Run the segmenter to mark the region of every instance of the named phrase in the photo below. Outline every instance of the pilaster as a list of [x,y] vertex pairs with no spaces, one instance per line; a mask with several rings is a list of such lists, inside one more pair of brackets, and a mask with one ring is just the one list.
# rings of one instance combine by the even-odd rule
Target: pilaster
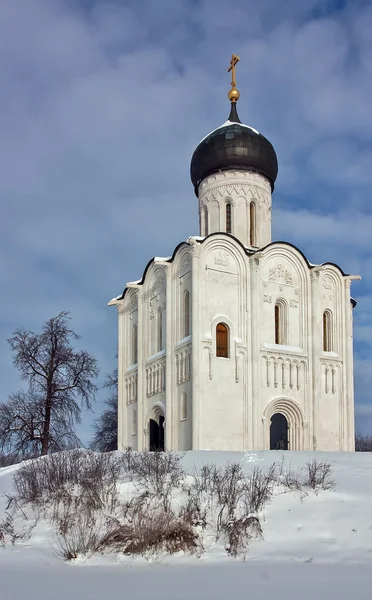
[[322,353],[322,324],[319,320],[323,315],[320,303],[319,282],[320,268],[314,268],[310,273],[310,278],[311,294],[309,311],[311,315],[311,321],[309,330],[311,333],[308,340],[303,341],[308,344],[309,366],[309,371],[312,375],[309,379],[308,387],[306,390],[305,402],[310,403],[308,431],[309,441],[309,450],[317,450],[317,439],[319,436],[319,423],[318,418],[321,388],[321,378],[320,357]]
[[247,363],[249,387],[248,408],[248,449],[265,449],[260,427],[262,407],[260,405],[260,385],[259,368],[260,344],[258,324],[259,320],[259,258],[255,256],[250,259],[250,302],[251,306],[250,319],[250,329],[251,333],[250,338],[251,342],[250,351],[250,358]]
[[128,435],[127,408],[125,398],[124,378],[125,368],[125,351],[124,353],[125,345],[125,316],[123,302],[117,304],[118,316],[118,450],[123,451],[128,445]]
[[174,436],[175,423],[174,414],[174,404],[177,400],[177,397],[173,390],[172,382],[173,368],[173,346],[175,318],[172,297],[172,265],[167,263],[163,265],[166,270],[166,379],[165,394],[166,398],[165,445],[167,451],[176,450]]
[[353,360],[353,329],[352,324],[353,318],[350,297],[351,278],[345,278],[344,297],[344,324],[345,322],[344,333],[345,345],[344,349],[345,353],[344,357],[344,380],[345,384],[344,393],[344,399],[345,407],[343,413],[345,424],[343,436],[343,447],[339,450],[350,451],[355,451],[355,427],[354,404],[354,383]]
[[137,294],[138,306],[138,322],[137,326],[138,344],[137,359],[138,363],[137,396],[137,445],[138,450],[148,450],[145,432],[147,425],[145,421],[147,408],[146,384],[145,369],[145,352],[146,344],[144,327],[145,319],[145,309],[142,286],[138,288]]
[[200,248],[198,243],[190,238],[193,245],[192,252],[192,292],[191,296],[192,314],[191,327],[192,349],[192,449],[197,450],[201,448],[202,442],[202,425],[203,413],[200,401],[200,387],[199,383],[201,359],[200,348],[199,314],[201,307],[199,299],[200,290],[199,287],[199,262]]

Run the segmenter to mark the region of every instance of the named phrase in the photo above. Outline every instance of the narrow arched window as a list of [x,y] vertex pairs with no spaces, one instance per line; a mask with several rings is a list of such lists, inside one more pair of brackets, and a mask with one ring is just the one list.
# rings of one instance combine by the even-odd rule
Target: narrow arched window
[[132,329],[132,364],[136,364],[138,360],[138,334],[137,325],[134,325]]
[[183,337],[186,337],[190,335],[190,297],[189,292],[187,289],[184,293],[183,300]]
[[327,310],[323,312],[323,351],[327,352],[331,352],[333,350],[332,329],[332,316],[331,311]]
[[204,207],[204,230],[205,236],[207,236],[209,232],[208,211],[207,207]]
[[181,396],[181,420],[186,420],[188,411],[187,408],[187,395],[186,393],[182,393]]
[[229,331],[227,325],[223,323],[218,323],[216,329],[216,356],[220,357],[229,358]]
[[231,233],[232,212],[232,210],[231,203],[227,203],[226,206],[226,231],[227,233]]
[[287,344],[287,314],[286,305],[283,300],[278,300],[275,305],[275,312],[274,316],[275,322],[275,344],[283,345]]
[[137,431],[137,414],[136,410],[133,410],[132,417],[132,435],[136,435]]
[[256,238],[256,206],[253,200],[250,204],[249,215],[250,213],[250,244],[251,246],[255,246],[257,245]]
[[161,351],[163,348],[163,312],[161,308],[159,308],[157,314],[157,351]]

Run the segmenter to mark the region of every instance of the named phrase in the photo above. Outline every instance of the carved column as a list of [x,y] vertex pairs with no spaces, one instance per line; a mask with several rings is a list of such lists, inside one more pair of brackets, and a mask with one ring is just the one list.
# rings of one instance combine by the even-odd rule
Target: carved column
[[148,441],[145,436],[144,431],[148,424],[145,421],[147,413],[146,379],[145,364],[145,354],[146,350],[145,337],[145,318],[146,320],[145,308],[143,296],[143,286],[138,287],[137,295],[138,303],[138,323],[137,327],[138,343],[137,359],[138,363],[137,394],[137,450],[147,450],[148,446],[147,445]]
[[201,425],[203,416],[201,403],[200,386],[200,367],[202,358],[200,351],[201,341],[199,327],[199,314],[201,305],[199,296],[200,292],[199,287],[199,265],[200,247],[197,241],[192,241],[193,245],[192,254],[192,292],[191,296],[192,318],[191,327],[192,345],[191,349],[192,355],[192,397],[191,401],[192,409],[192,450],[199,450],[202,446],[202,434]]
[[259,327],[258,329],[260,311],[259,304],[259,259],[253,258],[250,259],[250,286],[251,298],[250,323],[251,339],[250,350],[247,363],[249,388],[247,407],[248,425],[247,439],[248,449],[255,449],[253,450],[265,449],[265,441],[260,438],[260,425],[262,408],[259,403],[259,388],[260,384],[259,371],[260,366],[259,362],[260,350]]
[[118,450],[123,451],[128,444],[128,422],[127,415],[128,409],[126,403],[126,391],[124,383],[125,363],[125,350],[126,346],[125,341],[125,316],[123,304],[123,300],[121,303],[117,304],[118,316]]
[[344,390],[344,401],[346,405],[344,411],[344,415],[345,425],[343,435],[343,447],[339,450],[351,451],[355,451],[355,428],[354,405],[354,383],[353,360],[353,320],[352,307],[350,299],[350,293],[351,279],[345,279],[344,302],[344,315],[345,325],[344,329],[345,349],[343,372],[345,385]]
[[319,277],[320,271],[314,269],[310,272],[311,292],[308,305],[311,316],[310,329],[310,335],[308,335],[309,353],[309,370],[312,376],[307,387],[305,383],[305,403],[310,403],[308,414],[310,415],[308,437],[309,435],[309,450],[317,450],[317,438],[319,435],[319,426],[318,415],[321,396],[322,385],[320,356],[322,351],[322,324],[319,322],[322,317],[322,312],[320,302]]
[[175,429],[176,425],[174,415],[174,405],[177,400],[177,396],[173,386],[173,370],[174,372],[173,351],[174,345],[173,341],[175,338],[173,329],[175,324],[175,312],[173,307],[172,296],[173,292],[172,285],[172,265],[167,263],[166,270],[166,347],[165,391],[166,405],[166,415],[165,442],[166,450],[176,450],[175,439]]

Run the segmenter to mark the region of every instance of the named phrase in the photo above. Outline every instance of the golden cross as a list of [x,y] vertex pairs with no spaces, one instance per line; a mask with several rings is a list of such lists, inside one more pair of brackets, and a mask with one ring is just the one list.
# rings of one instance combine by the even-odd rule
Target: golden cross
[[238,55],[233,54],[231,59],[229,69],[228,67],[228,72],[232,71],[232,79],[231,84],[232,88],[235,88],[236,86],[236,81],[235,76],[236,78],[235,69],[236,65],[240,59]]

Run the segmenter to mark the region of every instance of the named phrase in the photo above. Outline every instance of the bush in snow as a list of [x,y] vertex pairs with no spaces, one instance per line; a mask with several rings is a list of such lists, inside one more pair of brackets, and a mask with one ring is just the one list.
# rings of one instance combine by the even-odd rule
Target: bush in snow
[[124,524],[118,523],[110,526],[100,542],[100,549],[109,548],[121,551],[125,554],[134,555],[157,554],[163,552],[173,554],[181,551],[193,553],[197,552],[199,545],[198,536],[190,524],[175,514],[172,510],[160,506],[154,510],[149,510],[143,507],[135,511],[131,519]]
[[126,555],[157,555],[161,553],[173,554],[181,551],[193,553],[197,552],[200,546],[197,533],[193,529],[191,525],[170,510],[165,511],[163,507],[151,510],[144,506],[136,508],[127,520],[123,522],[118,519],[110,519],[100,525],[96,522],[84,519],[78,519],[65,530],[59,530],[57,540],[56,553],[66,560],[77,558],[79,554],[91,556],[94,552],[106,550],[120,552]]
[[319,461],[315,458],[305,464],[306,474],[305,478],[304,485],[307,486],[316,491],[321,490],[327,490],[331,489],[335,487],[335,482],[332,478],[332,472],[331,465],[327,462]]
[[100,454],[89,451],[73,450],[73,451],[57,453],[26,462],[15,472],[14,479],[17,501],[42,507],[53,506],[57,517],[60,509],[65,511],[66,506],[72,509],[86,510],[90,513],[104,507],[114,508],[118,500],[117,485],[122,467],[116,454]]
[[138,452],[132,454],[128,452],[125,459],[129,467],[131,472],[137,479],[138,483],[150,497],[158,498],[166,512],[170,507],[171,503],[172,492],[175,488],[179,488],[185,476],[185,472],[181,464],[182,459],[182,455],[170,452]]
[[248,478],[246,486],[246,493],[244,499],[246,510],[252,513],[259,513],[269,501],[273,494],[273,490],[276,479],[276,475],[275,473],[276,467],[274,463],[266,473],[257,467],[254,468],[250,477]]
[[259,519],[255,516],[245,515],[239,518],[233,518],[228,521],[224,527],[224,529],[228,539],[228,543],[226,547],[227,552],[234,558],[245,556],[248,546],[248,541],[255,537],[261,539],[263,538],[262,530]]

